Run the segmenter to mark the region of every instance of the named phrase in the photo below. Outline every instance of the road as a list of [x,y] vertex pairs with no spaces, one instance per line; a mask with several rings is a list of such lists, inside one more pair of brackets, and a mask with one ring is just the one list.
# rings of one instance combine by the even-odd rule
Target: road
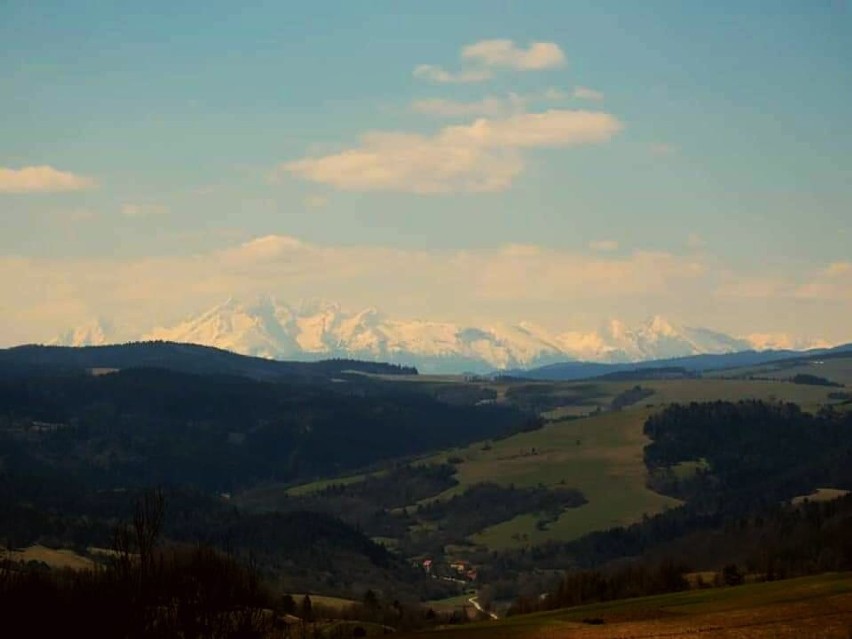
[[473,596],[468,599],[468,602],[475,607],[477,611],[481,612],[488,615],[491,619],[495,620],[499,619],[498,615],[493,612],[484,610],[479,603],[477,596]]

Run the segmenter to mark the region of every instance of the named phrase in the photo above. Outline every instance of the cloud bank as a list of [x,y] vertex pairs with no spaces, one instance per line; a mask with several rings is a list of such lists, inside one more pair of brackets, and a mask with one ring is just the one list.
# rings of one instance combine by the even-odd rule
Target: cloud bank
[[447,126],[431,136],[402,132],[372,132],[362,136],[359,146],[325,156],[309,157],[283,164],[280,169],[299,178],[351,191],[395,191],[425,194],[502,191],[509,187],[524,168],[523,151],[541,148],[557,148],[605,142],[621,131],[622,125],[618,119],[607,113],[576,110],[550,110],[540,113],[524,113],[500,119],[481,118],[468,125]]
[[95,188],[96,182],[91,178],[64,171],[58,170],[48,165],[29,166],[18,169],[0,168],[0,193],[14,194],[77,191]]
[[439,66],[427,64],[422,64],[415,67],[412,73],[414,77],[420,79],[436,83],[451,84],[477,83],[489,80],[493,75],[490,71],[482,69],[476,70],[464,70],[456,72],[450,72]]
[[525,49],[516,45],[511,39],[493,39],[480,41],[463,47],[461,56],[465,60],[477,62],[490,67],[502,67],[525,71],[563,67],[567,61],[564,53],[557,44],[550,42],[533,42]]
[[633,323],[654,314],[663,314],[688,325],[709,326],[732,334],[781,333],[823,337],[835,342],[852,339],[846,319],[852,311],[852,265],[843,261],[813,271],[789,274],[734,272],[705,254],[639,250],[617,253],[559,249],[529,244],[512,244],[474,249],[420,250],[381,246],[317,244],[286,235],[268,235],[197,255],[139,258],[63,259],[0,257],[0,299],[4,300],[0,321],[0,340],[6,345],[31,341],[46,341],[65,330],[104,315],[132,335],[158,324],[169,325],[231,296],[246,297],[268,293],[290,301],[322,297],[340,302],[346,308],[377,306],[397,317],[467,322],[529,320],[556,330],[594,330],[603,319],[617,317]]
[[415,78],[435,83],[448,84],[459,84],[484,82],[492,78],[496,69],[508,69],[516,71],[537,71],[562,67],[567,63],[566,56],[560,47],[552,42],[533,42],[526,48],[516,45],[512,39],[491,39],[476,42],[463,47],[460,56],[463,64],[468,65],[457,71],[449,71],[440,66],[431,64],[421,64],[415,67],[412,73]]

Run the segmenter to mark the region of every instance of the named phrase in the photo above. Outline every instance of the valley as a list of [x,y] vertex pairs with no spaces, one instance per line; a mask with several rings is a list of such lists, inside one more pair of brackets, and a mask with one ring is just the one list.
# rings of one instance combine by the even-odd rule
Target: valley
[[[844,541],[835,535],[852,521],[851,411],[852,355],[840,352],[697,373],[671,367],[638,369],[577,381],[537,380],[497,376],[413,374],[412,369],[348,361],[296,365],[248,359],[218,351],[156,344],[80,349],[14,350],[0,353],[2,488],[2,535],[24,561],[39,557],[83,567],[106,559],[85,549],[110,546],[110,531],[149,486],[164,486],[168,505],[163,531],[170,543],[209,543],[252,561],[275,590],[360,601],[368,589],[382,599],[393,593],[408,602],[431,601],[439,613],[463,618],[507,614],[529,598],[553,593],[565,571],[589,570],[616,575],[625,562],[651,572],[667,561],[712,577],[733,561],[745,568],[751,581],[846,568]],[[680,582],[645,579],[640,589],[612,585],[614,598],[681,590]],[[784,532],[787,518],[818,505],[823,510],[794,536]],[[690,624],[715,628],[715,615],[686,605]],[[793,540],[814,538],[827,546],[816,560],[800,556],[809,547]],[[522,627],[539,635],[513,619],[495,622],[509,634]],[[760,447],[759,471],[750,470],[747,452]],[[697,543],[708,550],[700,558],[689,552]],[[643,622],[670,614],[665,605]],[[742,430],[725,432],[725,424],[742,424]],[[735,524],[748,532],[731,535]],[[719,430],[711,440],[699,434]]]

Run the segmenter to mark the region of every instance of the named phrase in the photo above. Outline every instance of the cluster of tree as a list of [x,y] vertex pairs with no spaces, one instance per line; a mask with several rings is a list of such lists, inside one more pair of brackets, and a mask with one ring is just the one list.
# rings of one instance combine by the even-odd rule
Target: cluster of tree
[[331,475],[394,458],[503,435],[524,429],[533,418],[513,407],[496,405],[470,406],[445,404],[426,394],[367,379],[345,384],[301,382],[261,382],[242,377],[204,376],[150,369],[132,369],[102,376],[78,375],[0,379],[0,448],[8,463],[30,469],[62,469],[62,473],[99,489],[164,484],[193,486],[212,491],[230,491],[262,481],[293,481]]
[[653,486],[656,490],[686,500],[692,509],[707,512],[748,513],[757,508],[811,492],[818,487],[852,488],[852,413],[824,409],[816,414],[804,412],[797,405],[755,401],[696,403],[672,406],[646,420],[644,432],[653,441],[644,449],[645,462],[652,476],[666,476],[654,471],[674,467],[683,462],[702,462],[691,477],[671,477],[667,483]]
[[[147,637],[236,639],[241,638],[330,636],[359,636],[358,624],[340,625],[341,619],[382,624],[390,631],[458,621],[405,601],[396,589],[392,600],[383,601],[377,591],[367,590],[362,604],[353,605],[342,612],[312,605],[309,595],[303,598],[298,608],[291,596],[277,596],[272,584],[263,579],[255,557],[248,566],[235,553],[224,554],[205,544],[160,545],[161,535],[168,527],[163,492],[145,492],[137,501],[129,522],[113,528],[112,553],[92,571],[46,570],[36,565],[21,565],[6,558],[0,561],[0,614],[6,627],[37,636],[74,635],[117,638]],[[254,545],[270,550],[281,545],[301,544],[302,549],[323,543],[322,527],[340,525],[318,515],[298,519],[296,527],[284,516],[259,533],[256,526],[247,525],[235,535],[261,535],[264,543]],[[388,563],[390,558],[375,546],[373,561]],[[324,569],[316,555],[311,558],[311,569]]]
[[604,393],[597,384],[592,383],[571,385],[569,393],[557,384],[544,382],[513,383],[506,391],[505,396],[508,401],[523,410],[538,414],[569,405],[587,405],[604,396]]
[[317,492],[298,496],[281,495],[272,506],[279,511],[304,510],[331,514],[362,530],[370,536],[400,538],[406,536],[410,527],[414,522],[406,510],[397,510],[436,495],[456,485],[455,469],[451,464],[398,465],[386,471],[368,475],[362,481],[332,484]]
[[93,571],[41,571],[19,566],[7,559],[0,566],[0,609],[5,627],[36,636],[82,635],[89,637],[210,637],[214,638],[263,637],[273,630],[276,622],[272,598],[257,575],[232,559],[203,546],[159,550],[157,545],[163,521],[163,501],[160,495],[150,494],[137,504],[132,524],[118,527],[115,532],[114,554],[110,562]]
[[654,394],[653,389],[648,388],[644,388],[640,385],[637,385],[632,388],[624,391],[615,396],[611,402],[611,410],[620,410],[636,403]]
[[[716,577],[702,585],[738,585],[749,575],[758,580],[774,580],[832,571],[852,570],[852,494],[832,501],[785,505],[762,509],[748,516],[693,520],[681,519],[681,526],[674,526],[669,513],[632,526],[593,534],[568,544],[553,544],[495,557],[486,577],[501,597],[520,590],[523,594],[513,608],[518,613],[613,599],[639,596],[679,590],[687,586],[679,577],[690,571],[715,572]],[[545,567],[565,570],[562,577],[541,570]],[[542,601],[536,595],[542,591],[550,592]],[[625,557],[632,557],[625,568]]]
[[835,391],[827,393],[827,399],[837,401],[841,405],[847,405],[852,403],[852,393],[848,392],[842,392]]
[[814,375],[800,373],[790,378],[791,383],[810,385],[833,387],[843,387],[841,383],[834,382],[826,378]]
[[[717,402],[672,407],[648,419],[645,432],[653,439],[644,452],[650,470],[673,468],[683,462],[697,462],[694,476],[679,478],[672,472],[670,482],[656,488],[684,499],[687,503],[633,525],[596,532],[567,543],[553,543],[480,557],[482,579],[493,584],[501,597],[530,580],[530,593],[549,588],[555,570],[595,570],[626,558],[643,557],[689,565],[692,569],[717,570],[733,562],[747,570],[776,577],[852,568],[852,496],[830,502],[790,506],[789,499],[811,493],[820,485],[852,490],[852,414],[828,409],[809,415],[793,405],[756,402]],[[699,556],[693,550],[703,548]]]
[[[761,509],[745,516],[727,518],[719,525],[713,528],[696,530],[671,541],[654,545],[645,551],[645,556],[651,558],[668,557],[688,563],[696,570],[720,570],[726,566],[735,565],[739,571],[770,580],[830,571],[852,570],[852,496],[847,496],[826,502],[808,501],[795,505],[779,504]],[[699,546],[703,551],[697,555],[693,550]]]
[[433,383],[420,380],[416,386],[417,389],[427,393],[439,400],[446,403],[456,405],[480,405],[493,402],[497,399],[497,392],[492,388],[473,382],[456,382],[452,383],[440,382]]
[[[255,555],[267,575],[284,575],[291,586],[347,594],[370,588],[395,590],[408,596],[437,597],[454,594],[447,583],[431,579],[396,556],[378,562],[376,552],[387,553],[364,536],[405,537],[415,522],[401,507],[435,495],[455,485],[452,466],[402,466],[348,487],[333,486],[323,493],[281,503],[282,515],[240,512],[218,495],[270,481],[294,482],[382,465],[386,460],[538,427],[540,421],[514,407],[501,405],[469,405],[468,400],[445,403],[430,392],[359,375],[351,376],[345,384],[326,380],[259,381],[245,377],[194,374],[142,368],[95,376],[78,372],[0,376],[0,539],[19,548],[34,543],[81,549],[108,545],[112,525],[127,514],[127,504],[144,486],[168,486],[172,508],[165,524],[169,538],[181,542],[203,542],[230,549],[239,556]],[[301,545],[275,533],[276,526],[305,542]],[[342,515],[350,526],[325,525]],[[443,529],[433,543],[438,546],[449,534]],[[314,537],[307,539],[297,534],[301,529]]]
[[213,347],[194,344],[177,343],[158,340],[111,345],[75,347],[28,345],[0,350],[0,377],[18,377],[36,373],[44,375],[79,372],[91,369],[157,368],[196,374],[236,375],[265,380],[299,377],[313,379],[340,375],[350,371],[387,375],[417,375],[417,368],[380,362],[370,362],[348,359],[332,359],[315,362],[282,361],[242,355]]
[[509,609],[508,614],[513,615],[606,601],[682,591],[691,587],[685,576],[687,570],[685,566],[666,561],[656,565],[639,562],[633,562],[615,569],[604,571],[577,571],[566,573],[559,583],[556,589],[548,593],[543,597],[519,597]]
[[452,464],[400,466],[353,483],[331,485],[317,492],[300,496],[282,496],[273,504],[277,511],[307,510],[326,513],[340,518],[371,536],[394,538],[404,556],[430,555],[441,556],[446,544],[468,544],[468,536],[489,526],[529,513],[538,514],[544,521],[556,519],[563,509],[577,507],[587,502],[579,491],[566,488],[526,487],[504,486],[491,482],[473,485],[464,492],[446,499],[437,499],[411,507],[458,484]]
[[[284,588],[296,591],[319,591],[347,596],[358,595],[368,588],[396,593],[400,597],[415,599],[439,598],[456,594],[452,584],[434,580],[382,546],[375,543],[361,531],[328,514],[300,511],[277,513],[246,513],[217,498],[192,490],[170,488],[167,492],[169,506],[163,524],[164,537],[175,543],[209,545],[246,560],[252,558],[264,577]],[[49,489],[35,491],[25,478],[19,484],[11,481],[0,482],[6,493],[0,500],[0,544],[17,548],[38,544],[60,548],[72,548],[84,555],[89,547],[110,547],[115,523],[133,515],[129,507],[141,492],[136,490],[76,494],[69,490],[59,493],[68,497],[65,508]]]
[[439,499],[417,506],[414,516],[420,520],[436,524],[439,531],[444,531],[443,543],[466,543],[465,538],[492,525],[512,519],[521,514],[534,513],[549,516],[557,515],[567,508],[579,507],[587,502],[582,493],[570,488],[549,489],[543,486],[529,487],[504,486],[491,482],[473,485],[462,493],[446,499]]
[[433,608],[404,602],[394,596],[384,598],[381,593],[368,588],[360,601],[354,601],[350,604],[330,606],[315,602],[309,594],[298,596],[286,594],[281,598],[281,607],[287,614],[296,615],[306,622],[316,622],[323,619],[335,621],[323,628],[322,637],[338,638],[367,636],[369,627],[380,630],[381,634],[418,629],[437,625],[465,623],[469,619],[457,609],[450,612],[437,613]]
[[624,381],[643,380],[664,379],[697,378],[701,376],[700,372],[689,370],[683,367],[677,366],[662,366],[660,367],[642,367],[630,370],[621,371],[617,371],[598,376],[598,379],[610,381]]

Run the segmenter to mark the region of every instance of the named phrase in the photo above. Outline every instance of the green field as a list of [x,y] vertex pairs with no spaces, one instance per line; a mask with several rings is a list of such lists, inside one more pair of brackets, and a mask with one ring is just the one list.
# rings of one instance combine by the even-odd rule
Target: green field
[[674,403],[714,401],[735,401],[753,399],[769,401],[785,401],[800,404],[804,410],[812,410],[829,402],[828,393],[835,389],[825,387],[796,384],[784,381],[724,379],[708,377],[700,379],[683,379],[650,381],[642,385],[655,389],[655,395],[649,397],[643,402],[655,405]]
[[571,540],[589,532],[631,523],[678,504],[677,500],[657,494],[646,488],[647,474],[641,451],[648,442],[642,432],[642,426],[649,415],[668,404],[701,401],[758,399],[795,402],[812,411],[829,402],[827,395],[833,389],[779,381],[703,378],[638,381],[541,383],[540,388],[550,386],[554,395],[567,397],[572,403],[543,413],[549,417],[588,411],[589,405],[574,404],[585,393],[595,397],[595,404],[606,404],[613,397],[638,383],[655,392],[628,409],[551,423],[539,430],[520,434],[486,445],[479,443],[430,458],[436,462],[461,457],[456,473],[461,484],[438,497],[449,497],[478,482],[490,481],[521,486],[567,486],[582,491],[589,503],[579,508],[566,510],[559,519],[540,531],[536,514],[527,514],[491,527],[474,536],[474,540],[494,549],[517,547],[553,540]]
[[805,361],[791,363],[777,363],[723,371],[718,374],[725,377],[749,375],[779,379],[788,379],[798,374],[808,374],[822,377],[834,382],[846,385],[852,385],[852,356],[823,359],[814,357]]
[[369,473],[361,473],[340,477],[323,479],[293,486],[277,483],[257,486],[237,494],[233,498],[234,503],[240,507],[255,511],[275,510],[279,502],[289,496],[293,497],[302,496],[322,491],[333,485],[346,485],[358,483],[370,476],[379,476],[387,472],[382,470]]
[[[586,419],[565,421],[549,424],[538,430],[513,436],[485,447],[478,444],[454,451],[449,456],[464,459],[457,466],[458,485],[439,496],[444,499],[480,482],[495,481],[505,485],[567,487],[579,489],[590,503],[568,510],[545,530],[536,528],[536,515],[524,515],[492,527],[475,536],[475,540],[492,548],[516,547],[552,539],[572,539],[590,531],[634,522],[647,513],[655,513],[677,504],[676,500],[656,494],[645,487],[647,473],[642,458],[642,450],[647,441],[641,430],[649,410],[639,410],[608,413]],[[437,456],[434,461],[444,461],[447,456]]]
[[[825,638],[848,639],[852,628],[852,573],[836,573],[789,580],[723,588],[716,588],[588,605],[423,633],[417,636],[431,636],[442,639],[464,639],[471,638],[508,639],[569,637],[606,639],[625,638],[675,638],[696,636],[719,638]],[[604,622],[591,626],[589,620]]]
[[[428,500],[449,498],[478,483],[489,481],[521,487],[537,486],[574,488],[582,492],[589,503],[563,512],[557,520],[544,522],[537,513],[525,514],[482,530],[471,539],[492,549],[518,548],[551,540],[564,541],[575,539],[589,532],[630,524],[679,504],[677,500],[657,494],[646,487],[648,476],[643,461],[643,448],[648,442],[641,429],[648,416],[670,404],[697,401],[735,401],[747,399],[796,402],[808,411],[830,402],[827,394],[838,389],[791,383],[782,379],[754,380],[717,377],[627,381],[518,382],[469,381],[462,377],[407,377],[404,382],[443,387],[454,384],[487,388],[495,392],[499,402],[526,401],[545,395],[549,407],[541,414],[551,421],[539,430],[517,434],[500,441],[479,442],[422,458],[412,463],[454,463],[458,485]],[[352,484],[380,471],[310,482],[293,488],[279,485],[257,488],[234,497],[240,505],[255,509],[271,509],[283,495],[298,496],[321,490],[333,484]],[[654,393],[622,411],[608,411],[612,398],[638,384]],[[825,361],[835,375],[848,368],[852,375],[852,358]]]
[[443,612],[466,608],[472,606],[469,601],[471,594],[463,594],[457,596],[444,599],[429,601],[422,605],[432,608],[437,611]]

